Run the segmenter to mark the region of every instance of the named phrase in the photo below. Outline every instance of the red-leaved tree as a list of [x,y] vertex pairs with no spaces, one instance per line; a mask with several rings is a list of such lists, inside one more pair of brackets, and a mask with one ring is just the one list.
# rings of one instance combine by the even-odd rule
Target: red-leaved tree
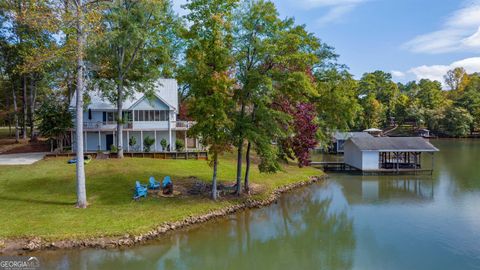
[[291,159],[296,158],[300,167],[307,166],[310,164],[310,151],[318,144],[317,135],[318,125],[316,124],[317,114],[314,104],[303,102],[299,102],[293,105],[287,98],[275,103],[277,109],[291,116],[291,119],[289,124],[292,134],[281,142],[282,152]]

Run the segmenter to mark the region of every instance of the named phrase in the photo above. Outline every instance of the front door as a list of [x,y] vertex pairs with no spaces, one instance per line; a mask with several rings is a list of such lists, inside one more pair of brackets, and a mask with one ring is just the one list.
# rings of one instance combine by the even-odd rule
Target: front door
[[113,145],[113,134],[107,134],[106,137],[106,150],[109,151],[111,150],[111,146]]

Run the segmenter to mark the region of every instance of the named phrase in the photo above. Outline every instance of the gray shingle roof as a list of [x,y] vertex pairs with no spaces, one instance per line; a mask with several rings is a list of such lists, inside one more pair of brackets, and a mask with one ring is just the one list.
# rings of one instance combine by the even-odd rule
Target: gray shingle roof
[[[173,107],[173,109],[178,111],[178,90],[177,81],[174,79],[158,79],[156,82],[155,92],[154,94],[170,107]],[[107,98],[103,97],[99,90],[93,90],[88,92],[90,98],[90,102],[87,107],[88,109],[97,110],[116,110],[116,106],[110,102]],[[139,92],[135,92],[132,96],[126,99],[123,103],[123,107],[126,111],[132,106],[142,99],[145,95]],[[70,103],[70,107],[75,107],[76,101],[76,95],[74,95]]]
[[421,137],[358,137],[354,137],[349,140],[358,147],[362,151],[375,151],[388,152],[397,151],[404,152],[408,151],[425,152],[436,152],[440,150],[438,149],[425,139]]
[[346,140],[350,138],[357,137],[373,137],[373,136],[366,132],[337,132],[339,131],[335,132],[333,137],[337,140]]

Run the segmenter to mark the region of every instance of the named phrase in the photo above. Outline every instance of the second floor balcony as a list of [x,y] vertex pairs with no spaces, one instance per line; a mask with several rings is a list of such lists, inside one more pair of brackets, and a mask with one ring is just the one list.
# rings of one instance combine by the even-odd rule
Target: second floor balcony
[[[191,128],[195,123],[191,121],[167,121],[145,122],[129,121],[123,125],[123,129],[128,130],[141,130],[158,129],[167,130],[170,128],[174,130],[187,130]],[[117,121],[89,121],[83,123],[83,130],[113,130],[117,128]]]
[[[84,122],[83,124],[83,128],[87,130],[94,130],[111,129],[115,129],[117,126],[117,122],[115,121],[91,121],[89,122]],[[128,122],[124,124],[123,123],[123,128],[126,129],[132,129],[133,127],[133,122]]]

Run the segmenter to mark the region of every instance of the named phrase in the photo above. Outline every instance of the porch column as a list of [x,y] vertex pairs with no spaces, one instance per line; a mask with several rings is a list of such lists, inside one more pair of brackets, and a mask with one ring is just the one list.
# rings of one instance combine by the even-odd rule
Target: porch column
[[114,129],[113,134],[113,145],[117,146],[118,145],[116,141],[116,133]]
[[98,150],[101,150],[101,134],[99,130],[98,133]]
[[139,137],[141,137],[140,140],[141,147],[140,152],[143,152],[143,130],[141,130],[140,133],[141,136]]
[[154,142],[155,140],[154,147],[154,152],[157,152],[157,133],[155,129],[154,131]]
[[127,152],[129,152],[130,151],[129,146],[130,141],[129,130],[127,130]]
[[184,145],[185,151],[186,153],[188,149],[187,148],[187,132],[185,129],[184,136]]
[[399,171],[399,158],[400,152],[397,152],[396,155],[396,170]]
[[431,169],[432,175],[433,173],[435,162],[434,152],[431,152]]
[[168,125],[169,141],[169,151],[172,151],[173,147],[172,142],[172,132],[171,125],[170,116],[169,118]]

